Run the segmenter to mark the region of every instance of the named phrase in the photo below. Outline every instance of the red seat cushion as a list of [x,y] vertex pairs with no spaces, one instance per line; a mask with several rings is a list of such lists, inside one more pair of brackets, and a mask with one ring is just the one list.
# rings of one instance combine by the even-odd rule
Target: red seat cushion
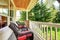
[[22,31],[21,34],[24,34],[29,32],[31,31]]
[[32,34],[28,34],[25,36],[29,37],[33,35]]
[[27,38],[25,34],[24,36],[18,37],[18,40],[26,40]]
[[17,27],[21,29],[22,28],[24,28],[24,26],[20,25]]
[[26,35],[28,37],[32,36],[33,35],[29,32],[31,31],[24,31],[22,32],[21,33],[21,34]]

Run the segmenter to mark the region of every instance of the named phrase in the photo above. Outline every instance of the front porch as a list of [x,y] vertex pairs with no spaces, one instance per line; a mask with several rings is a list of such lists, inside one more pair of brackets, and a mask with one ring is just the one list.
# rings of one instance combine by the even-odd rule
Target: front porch
[[[25,1],[24,0],[22,1],[22,0],[18,0],[18,1],[17,0],[9,0],[9,1],[7,0],[5,1],[5,0],[2,1],[2,0],[0,1],[0,3],[2,3],[2,4],[0,4],[0,8],[1,8],[2,12],[0,12],[0,20],[2,20],[2,24],[3,22],[7,22],[7,27],[9,27],[11,21],[16,22],[18,20],[16,19],[16,12],[17,10],[24,11],[26,12],[26,20],[22,22],[25,22],[25,24],[28,27],[28,29],[30,29],[34,33],[34,40],[60,40],[60,24],[59,23],[52,23],[52,22],[44,22],[44,20],[45,18],[42,17],[43,19],[42,18],[43,22],[40,22],[40,21],[31,21],[29,20],[29,15],[28,16],[30,10],[34,8],[35,5],[39,2],[38,0],[30,0],[28,1],[28,0]],[[13,31],[7,28],[4,29],[1,25],[1,29],[0,29],[0,40],[17,40],[17,39],[14,39],[15,36],[12,36],[13,33]],[[38,18],[39,17],[44,15],[45,16],[45,14],[42,15],[39,15],[39,14],[36,16],[36,14],[35,15],[34,17],[36,16],[37,17],[38,18],[37,20],[39,19],[39,20],[42,20]],[[8,10],[7,13],[5,13],[3,12],[5,8]],[[40,13],[40,11],[42,12],[42,13],[45,12],[44,10],[43,12],[41,10],[38,11]],[[46,3],[49,3],[49,1],[46,0],[44,0],[47,1]],[[35,13],[37,13],[37,11],[35,12],[35,10],[31,10],[34,11]],[[52,4],[52,2],[50,2],[50,6]],[[55,12],[56,10],[53,11]],[[23,3],[23,2],[25,2]],[[3,4],[5,4],[3,5]],[[31,4],[33,4],[31,5]],[[32,13],[34,13],[32,12]],[[17,2],[16,1],[17,1]],[[42,2],[42,1],[41,1]],[[25,3],[25,4],[24,4]],[[39,8],[38,8],[39,9]],[[33,14],[34,15],[34,14]],[[31,15],[30,15],[31,16]],[[39,15],[39,16],[38,16]],[[20,16],[19,16],[20,17]],[[38,17],[37,17],[38,16]],[[47,17],[46,17],[47,18]],[[46,20],[45,21],[46,21]],[[5,38],[5,39],[4,39]],[[11,38],[11,39],[10,39]]]
[[60,31],[58,31],[58,28],[60,28],[60,24],[56,23],[44,22],[42,22],[30,21],[30,25],[31,31],[32,29],[34,33],[37,38],[36,39],[38,38],[40,40],[60,40],[59,37],[60,33],[59,35]]

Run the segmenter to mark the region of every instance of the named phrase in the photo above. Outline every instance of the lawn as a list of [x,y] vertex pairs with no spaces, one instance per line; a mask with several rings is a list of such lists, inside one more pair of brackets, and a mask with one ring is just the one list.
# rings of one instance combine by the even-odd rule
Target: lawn
[[[55,31],[52,31],[52,40],[55,40]],[[57,34],[57,40],[60,40],[60,31],[58,31]],[[50,30],[48,33],[48,37],[50,38]]]

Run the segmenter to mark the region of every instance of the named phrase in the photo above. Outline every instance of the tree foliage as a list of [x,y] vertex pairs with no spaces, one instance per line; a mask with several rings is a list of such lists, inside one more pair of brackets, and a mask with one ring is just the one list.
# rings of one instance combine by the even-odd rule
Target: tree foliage
[[50,8],[47,8],[46,5],[42,4],[41,6],[38,2],[35,7],[29,12],[29,18],[30,20],[39,21],[46,22],[50,21],[51,15],[51,13]]
[[19,14],[21,14],[21,16],[19,20],[22,21],[26,20],[26,13],[27,12],[23,11]]
[[60,23],[60,12],[57,12],[55,16],[56,16],[53,20],[54,23]]

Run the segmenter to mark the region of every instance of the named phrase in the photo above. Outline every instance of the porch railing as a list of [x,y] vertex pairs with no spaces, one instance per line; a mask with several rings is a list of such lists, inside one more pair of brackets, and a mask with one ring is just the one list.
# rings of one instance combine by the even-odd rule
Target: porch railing
[[56,23],[45,22],[41,22],[31,21],[29,22],[31,30],[33,30],[34,34],[35,34],[42,40],[60,40],[59,37],[60,34],[59,35],[58,30],[60,33],[60,28],[59,30],[60,26],[60,24]]

